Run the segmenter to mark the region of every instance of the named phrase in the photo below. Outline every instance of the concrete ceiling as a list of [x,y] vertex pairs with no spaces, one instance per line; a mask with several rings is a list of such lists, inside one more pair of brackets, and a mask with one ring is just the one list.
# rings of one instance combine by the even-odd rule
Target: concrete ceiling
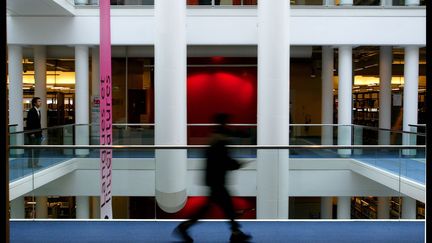
[[45,16],[73,16],[75,11],[75,7],[73,5],[73,0],[7,0],[6,6],[8,15],[19,16],[36,16],[40,15]]

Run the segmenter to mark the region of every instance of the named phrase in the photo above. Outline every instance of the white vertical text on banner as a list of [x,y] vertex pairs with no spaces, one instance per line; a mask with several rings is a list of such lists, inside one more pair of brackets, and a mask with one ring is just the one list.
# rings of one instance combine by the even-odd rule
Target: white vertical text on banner
[[[110,0],[99,0],[100,10],[100,145],[112,145],[112,97],[111,66],[111,47],[110,24]],[[100,149],[101,195],[100,201],[101,219],[112,219],[112,197],[111,193],[112,183],[112,149]]]

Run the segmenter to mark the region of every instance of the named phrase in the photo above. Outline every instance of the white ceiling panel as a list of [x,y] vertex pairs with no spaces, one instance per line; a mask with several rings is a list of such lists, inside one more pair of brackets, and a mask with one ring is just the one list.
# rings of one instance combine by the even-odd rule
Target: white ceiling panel
[[36,16],[40,15],[47,16],[74,16],[75,7],[73,5],[73,0],[7,0],[7,12],[9,15],[28,16]]

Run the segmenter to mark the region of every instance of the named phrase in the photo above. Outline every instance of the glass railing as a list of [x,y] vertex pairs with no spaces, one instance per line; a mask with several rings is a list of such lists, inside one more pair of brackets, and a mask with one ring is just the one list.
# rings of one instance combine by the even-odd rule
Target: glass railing
[[221,6],[240,6],[257,5],[257,0],[187,0],[187,5],[202,5]]
[[[207,194],[207,188],[203,180],[205,165],[205,155],[206,145],[162,146],[146,145],[116,145],[110,146],[88,145],[16,145],[10,147],[10,158],[9,163],[11,212],[12,218],[76,218],[79,210],[92,212],[100,210],[88,204],[81,205],[77,198],[88,200],[98,200],[100,191],[100,150],[109,148],[113,151],[112,168],[112,193],[116,207],[115,218],[124,219],[136,218],[149,219],[182,219],[188,217],[204,199]],[[326,146],[306,145],[266,146],[248,145],[231,145],[229,149],[232,157],[243,163],[244,167],[229,175],[228,187],[232,193],[235,207],[240,219],[256,219],[257,207],[256,203],[257,187],[257,170],[262,171],[270,176],[288,176],[288,194],[292,197],[322,197],[327,194],[335,197],[350,196],[351,198],[372,196],[414,200],[421,204],[425,202],[425,146],[358,145],[344,146],[330,145]],[[185,197],[177,202],[167,202],[163,197],[155,199],[156,191],[187,191],[187,203],[182,207]],[[38,198],[44,198],[49,211],[40,211],[36,205]],[[67,206],[55,201],[63,197],[69,197]],[[178,207],[178,211],[168,213],[166,207]],[[216,212],[212,212],[210,218],[224,217]],[[417,153],[404,155],[404,150],[413,150]],[[402,208],[399,202],[399,208],[392,209],[403,215]],[[23,156],[17,156],[15,150],[24,150]],[[356,219],[354,208],[347,214]],[[123,213],[122,208],[129,208],[128,213]],[[36,162],[38,166],[31,165]]]
[[10,125],[8,126],[9,130],[9,133],[13,133],[17,131],[17,129],[18,125],[16,124],[12,124],[14,125]]
[[[289,135],[289,145],[311,145],[315,146],[328,145],[425,145],[426,134],[418,132],[405,132],[381,129],[358,125],[291,124]],[[99,145],[99,125],[73,124],[62,126],[52,127],[40,130],[43,134],[40,145]],[[73,157],[88,157],[89,151],[85,150],[74,151],[66,148],[62,150],[31,150],[15,149],[10,151],[10,156],[14,161],[16,169],[10,179],[20,178],[29,173],[27,162],[38,152],[47,158],[42,166],[49,167]],[[113,145],[154,145],[154,124],[113,124]],[[257,145],[257,129],[256,124],[228,124],[229,138],[232,145]],[[209,139],[216,124],[187,124],[187,145],[204,145],[209,143]],[[34,145],[28,136],[35,131],[25,131],[10,133],[10,145]],[[151,151],[143,153],[132,150],[125,151],[119,150],[113,152],[114,156],[124,158],[133,158],[143,156],[154,159],[155,154]],[[256,157],[256,149],[244,149],[235,152],[236,156],[245,158]],[[317,158],[333,155],[324,149],[316,153],[312,153],[306,156]],[[202,151],[196,150],[187,151],[187,158],[200,158]],[[404,150],[404,155],[412,155],[425,156],[423,150]],[[304,156],[301,151],[290,150],[290,155],[297,156]],[[361,155],[363,150],[354,150],[354,154]],[[347,156],[352,152],[346,150]]]
[[[359,125],[315,124],[290,124],[289,133],[289,145],[334,145],[338,144],[351,145],[425,145],[425,141],[426,135],[424,127],[420,125],[410,126],[410,132],[404,132],[399,130],[379,129],[374,127]],[[99,124],[72,124],[68,125],[51,127],[39,130],[14,132],[10,131],[10,145],[16,145],[29,144],[29,135],[36,131],[42,132],[42,145],[99,145]],[[154,124],[113,124],[113,145],[154,145]],[[230,131],[230,138],[233,145],[253,145],[257,144],[257,124],[227,124]],[[187,144],[192,145],[200,145],[208,143],[208,139],[212,132],[216,124],[187,124]],[[348,140],[341,141],[338,137],[339,133],[345,134],[349,134]],[[403,137],[409,137],[409,142],[405,141]]]
[[[349,2],[350,6],[382,6],[386,7],[397,6],[404,6],[412,4],[419,4],[419,6],[425,6],[425,0],[421,0],[417,2],[414,0],[354,0],[350,1],[344,1]],[[189,6],[210,6],[214,7],[221,6],[256,6],[259,0],[186,0],[186,4]],[[345,4],[341,3],[341,1],[335,0],[290,0],[290,6],[348,6]],[[154,0],[111,0],[111,6],[122,6],[127,5],[131,6],[133,5],[137,6],[144,5],[154,5]],[[96,6],[99,4],[99,0],[72,0],[75,6]]]

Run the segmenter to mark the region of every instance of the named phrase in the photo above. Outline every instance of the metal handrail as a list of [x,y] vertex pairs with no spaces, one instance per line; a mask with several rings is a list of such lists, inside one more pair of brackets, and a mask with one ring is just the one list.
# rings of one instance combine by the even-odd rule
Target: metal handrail
[[426,134],[424,133],[415,132],[407,131],[398,130],[382,128],[366,126],[365,125],[353,124],[351,125],[353,126],[365,128],[370,130],[379,131],[386,131],[395,133],[399,133],[404,134],[402,133],[409,134],[414,134],[422,136],[426,136]]
[[408,126],[413,127],[419,127],[423,128],[426,127],[426,124],[408,124]]
[[[340,127],[344,126],[359,127],[365,128],[370,130],[381,131],[385,131],[397,133],[415,134],[421,136],[426,136],[426,134],[424,133],[396,130],[380,128],[356,124],[297,124],[289,124],[290,126],[295,127],[307,126],[312,127],[322,127],[327,126]],[[36,132],[39,131],[46,131],[44,130],[63,128],[71,126],[71,127],[76,126],[97,126],[100,124],[91,123],[89,124],[69,124],[49,127],[40,129],[28,130],[14,132],[10,132],[10,134],[18,134],[23,133],[23,134]],[[155,123],[113,123],[112,126],[155,126]],[[187,124],[188,127],[211,126],[216,126],[219,124],[211,123],[191,123]],[[238,127],[245,126],[249,127],[252,126],[257,126],[257,123],[230,123],[226,126],[240,126]],[[410,124],[409,126],[418,127],[425,127],[425,124],[421,124],[415,125]]]
[[63,125],[53,126],[50,127],[38,129],[27,130],[11,132],[9,133],[10,135],[15,134],[24,134],[37,132],[42,131],[53,129],[63,128],[70,127],[68,126],[72,127],[76,125],[92,125],[90,124],[67,124]]
[[[8,147],[11,149],[24,149],[28,148],[45,149],[90,149],[199,149],[208,148],[210,145],[12,145]],[[229,148],[236,149],[411,149],[426,148],[426,145],[228,145]]]

